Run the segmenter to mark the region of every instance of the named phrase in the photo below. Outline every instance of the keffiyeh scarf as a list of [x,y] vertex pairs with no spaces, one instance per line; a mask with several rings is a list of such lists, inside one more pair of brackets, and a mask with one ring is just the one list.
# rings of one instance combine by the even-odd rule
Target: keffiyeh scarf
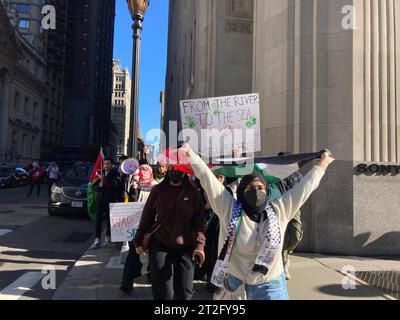
[[151,191],[154,186],[153,170],[152,169],[149,165],[141,165],[139,168],[139,186],[140,190],[145,191]]
[[[281,236],[278,218],[274,209],[270,203],[268,203],[265,210],[263,219],[261,220],[259,233],[265,238],[258,242],[259,250],[252,272],[259,272],[266,275],[271,268],[274,261],[277,255],[280,254],[279,250],[281,242]],[[226,277],[230,262],[234,244],[241,225],[243,209],[239,202],[235,202],[232,212],[232,215],[224,245],[216,264],[212,276],[211,283],[218,288],[223,288],[225,276]]]

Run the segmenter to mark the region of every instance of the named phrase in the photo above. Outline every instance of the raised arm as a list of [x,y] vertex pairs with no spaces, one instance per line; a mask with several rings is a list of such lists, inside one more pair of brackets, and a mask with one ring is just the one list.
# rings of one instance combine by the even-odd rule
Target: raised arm
[[334,161],[333,157],[327,152],[322,155],[320,162],[297,184],[291,190],[286,193],[280,198],[273,202],[273,205],[277,206],[284,215],[284,220],[289,221],[293,219],[296,213],[303,205],[308,199],[314,191],[318,188],[319,184],[325,173],[330,164]]
[[230,215],[232,210],[232,206],[235,200],[231,195],[225,188],[218,180],[213,173],[199,156],[195,154],[189,145],[185,144],[179,151],[182,152],[190,159],[190,163],[193,169],[195,176],[199,179],[201,184],[207,195],[209,201],[213,210],[222,221],[230,220]]

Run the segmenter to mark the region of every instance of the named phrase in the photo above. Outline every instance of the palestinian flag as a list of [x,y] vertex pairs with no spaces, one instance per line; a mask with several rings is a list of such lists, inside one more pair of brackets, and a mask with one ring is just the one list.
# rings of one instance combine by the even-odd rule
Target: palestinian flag
[[93,184],[98,180],[97,176],[97,172],[103,170],[104,162],[104,158],[103,149],[101,149],[91,175],[88,186],[87,195],[88,202],[87,206],[88,210],[88,214],[91,219],[91,220],[95,221],[96,217],[96,198],[95,191],[93,187]]
[[[309,153],[293,155],[288,155],[269,157],[243,158],[226,158],[216,159],[213,164],[208,165],[212,171],[230,178],[240,178],[255,171],[263,174],[266,179],[267,183],[272,184],[286,178],[295,172],[301,167],[308,162],[318,158],[326,151],[324,150],[316,153]],[[159,155],[157,160],[160,162],[174,167],[178,170],[189,174],[193,174],[193,170],[190,165],[188,158],[178,151],[176,147],[172,147]]]

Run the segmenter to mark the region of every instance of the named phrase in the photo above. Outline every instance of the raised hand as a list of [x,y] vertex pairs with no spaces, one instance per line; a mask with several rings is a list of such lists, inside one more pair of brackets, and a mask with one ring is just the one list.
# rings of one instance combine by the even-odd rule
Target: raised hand
[[321,158],[318,164],[322,169],[327,170],[327,169],[335,160],[331,154],[330,152],[326,151],[321,156]]
[[181,148],[180,147],[179,152],[182,152],[185,156],[190,157],[192,155],[193,151],[190,146],[190,145],[186,143],[184,144],[183,144]]

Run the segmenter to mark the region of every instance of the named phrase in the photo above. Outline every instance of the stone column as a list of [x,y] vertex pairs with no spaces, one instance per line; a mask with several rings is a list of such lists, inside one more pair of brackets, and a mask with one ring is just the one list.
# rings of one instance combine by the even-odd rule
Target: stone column
[[3,69],[0,73],[0,93],[1,91],[0,100],[0,161],[4,162],[6,159],[7,146],[8,134],[9,107],[10,103],[10,91],[11,79],[7,70]]
[[388,54],[389,68],[388,66],[389,75],[388,79],[389,83],[388,87],[389,93],[388,97],[389,105],[389,162],[395,162],[398,160],[396,156],[396,148],[397,150],[396,140],[396,77],[395,73],[396,69],[396,56],[395,45],[396,41],[395,32],[395,17],[394,4],[393,0],[388,0],[388,7],[387,5],[388,13]]

